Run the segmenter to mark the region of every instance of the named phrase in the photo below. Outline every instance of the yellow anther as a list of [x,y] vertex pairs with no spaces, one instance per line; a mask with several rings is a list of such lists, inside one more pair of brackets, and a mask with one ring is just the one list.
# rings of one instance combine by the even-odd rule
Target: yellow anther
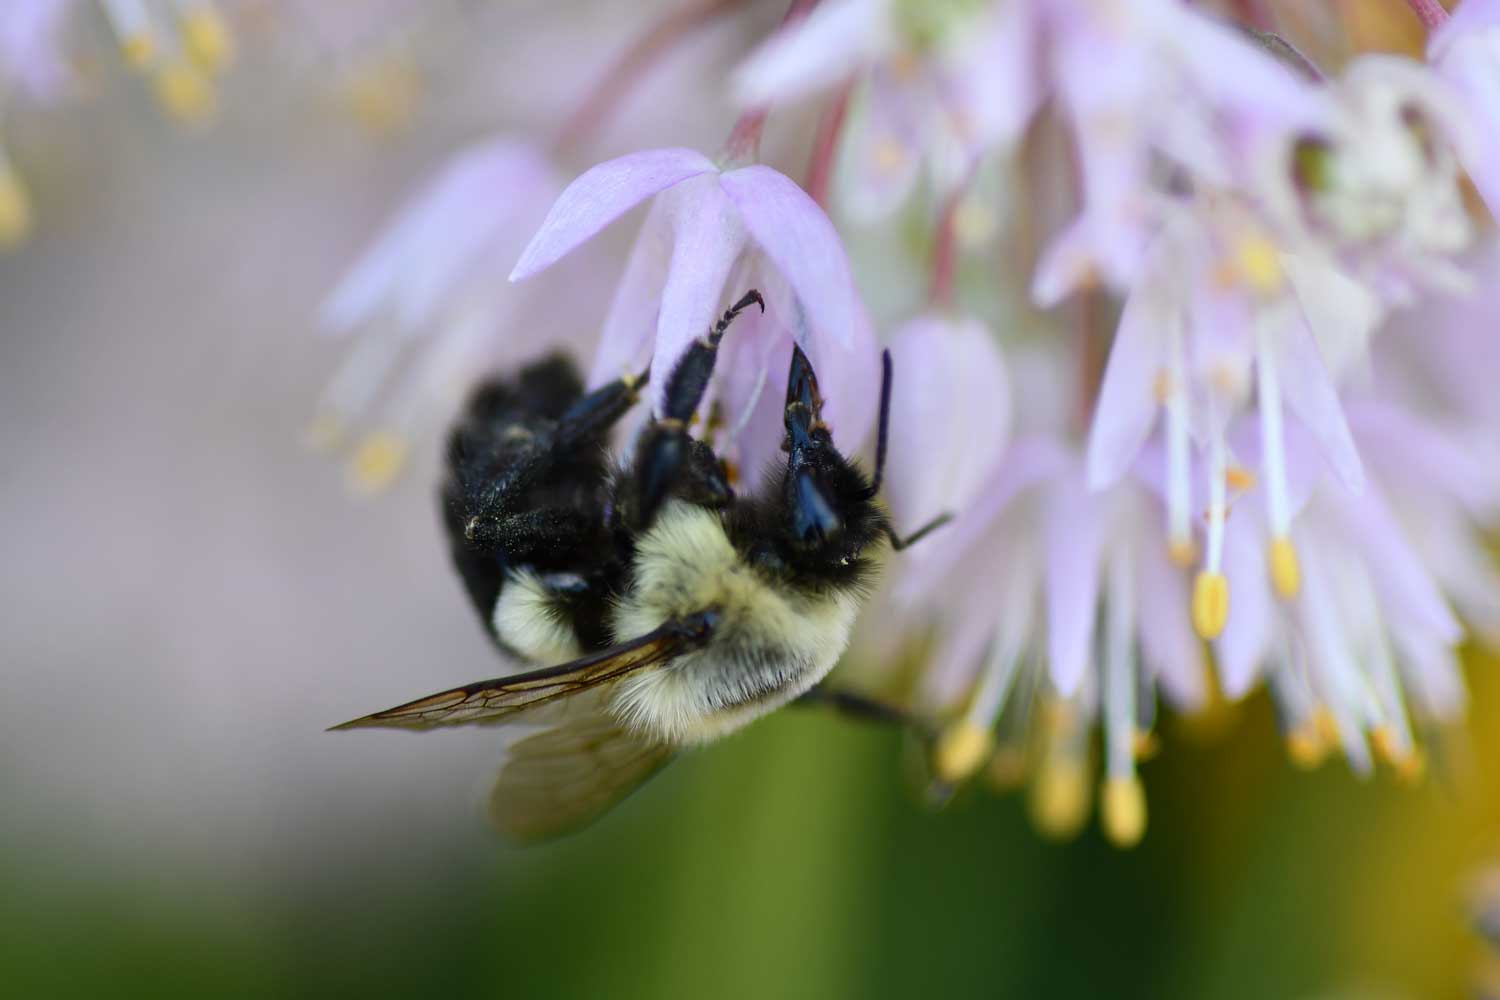
[[1046,761],[1038,772],[1031,789],[1030,807],[1033,823],[1043,835],[1059,839],[1071,838],[1077,834],[1087,819],[1090,805],[1089,782],[1085,763],[1080,757],[1057,755]]
[[1136,730],[1133,735],[1132,744],[1132,751],[1134,758],[1138,761],[1145,761],[1155,757],[1160,750],[1160,742],[1154,733],[1146,730]]
[[1275,245],[1265,238],[1257,235],[1242,240],[1236,249],[1236,263],[1239,274],[1253,289],[1268,297],[1279,293],[1282,289],[1284,277],[1279,257],[1279,252]]
[[1228,580],[1222,573],[1201,571],[1195,579],[1191,603],[1191,617],[1195,630],[1203,639],[1210,640],[1217,638],[1223,631],[1229,614],[1230,596]]
[[1171,397],[1175,384],[1170,372],[1164,369],[1157,372],[1152,384],[1152,392],[1154,400],[1160,405],[1164,405]]
[[953,214],[953,230],[956,238],[960,245],[967,248],[975,248],[984,244],[995,234],[998,224],[998,219],[990,207],[976,197],[964,198]]
[[1198,549],[1192,538],[1173,538],[1169,540],[1167,550],[1169,558],[1173,564],[1181,568],[1188,568],[1195,564],[1198,558]]
[[408,455],[408,444],[401,435],[386,430],[369,434],[357,448],[350,464],[351,482],[355,489],[364,493],[379,492],[389,487],[403,468]]
[[143,71],[149,68],[154,61],[157,53],[157,47],[155,39],[149,32],[141,31],[125,37],[121,40],[121,51],[127,64],[135,70]]
[[1240,493],[1247,491],[1254,487],[1256,480],[1254,473],[1244,467],[1236,465],[1231,465],[1226,469],[1225,476],[1226,485],[1230,490]]
[[1397,779],[1407,783],[1416,783],[1425,775],[1425,758],[1419,748],[1402,745],[1393,727],[1389,725],[1379,725],[1370,732],[1370,743],[1378,758],[1392,767]]
[[1312,720],[1319,736],[1325,743],[1331,746],[1336,745],[1340,742],[1340,731],[1338,721],[1331,711],[1325,707],[1320,707],[1315,712]]
[[1021,786],[1026,777],[1026,758],[1024,752],[1017,746],[1001,746],[992,753],[986,776],[991,787],[998,791],[1009,791]]
[[195,65],[187,61],[179,61],[158,71],[153,81],[158,102],[169,115],[187,124],[203,125],[212,119],[217,109],[217,98],[211,82]]
[[875,167],[878,173],[888,175],[900,169],[905,163],[908,155],[906,149],[893,139],[886,138],[877,142],[873,150],[873,158]]
[[232,35],[224,19],[214,7],[204,4],[194,8],[183,16],[181,26],[184,46],[193,63],[203,72],[212,76],[222,73],[233,60],[234,50]]
[[1300,591],[1300,566],[1296,550],[1291,540],[1286,537],[1278,537],[1271,541],[1268,559],[1270,575],[1276,593],[1285,600],[1295,599]]
[[345,428],[341,421],[334,415],[328,413],[316,414],[304,433],[304,442],[308,447],[321,451],[330,451],[340,446],[345,438]]
[[1136,846],[1144,835],[1147,822],[1147,809],[1143,786],[1139,778],[1134,775],[1124,777],[1110,777],[1104,782],[1101,794],[1101,821],[1106,837],[1118,848],[1130,848]]
[[356,120],[369,131],[378,135],[390,134],[406,127],[414,118],[421,91],[421,81],[414,68],[402,59],[393,57],[363,68],[350,79],[344,90],[344,97]]
[[963,719],[947,728],[940,736],[934,751],[934,769],[938,778],[946,784],[955,785],[964,781],[985,764],[993,749],[994,739],[992,730],[967,719]]
[[13,249],[25,241],[32,230],[33,218],[30,197],[18,174],[7,165],[0,161],[0,250]]
[[1295,728],[1286,734],[1286,747],[1288,756],[1294,765],[1305,770],[1311,770],[1320,766],[1327,757],[1329,746],[1320,736],[1315,725],[1311,723],[1306,723]]

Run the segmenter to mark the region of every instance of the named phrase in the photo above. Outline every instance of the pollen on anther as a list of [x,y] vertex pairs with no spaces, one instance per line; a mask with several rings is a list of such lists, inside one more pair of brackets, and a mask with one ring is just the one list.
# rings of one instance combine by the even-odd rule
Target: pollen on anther
[[1196,632],[1205,640],[1215,639],[1222,633],[1227,622],[1230,604],[1229,580],[1221,573],[1201,571],[1195,580],[1191,602],[1191,618]]
[[368,435],[356,450],[349,467],[351,485],[358,491],[364,493],[375,493],[388,488],[399,474],[405,463],[408,451],[408,444],[402,436],[393,432],[381,431]]
[[951,785],[963,782],[984,765],[993,748],[994,740],[992,730],[967,719],[963,719],[949,727],[941,734],[934,751],[934,770],[939,780]]
[[1137,775],[1107,778],[1101,792],[1101,821],[1106,837],[1117,847],[1126,849],[1136,846],[1143,837],[1147,823],[1147,809],[1143,785]]
[[19,176],[0,159],[0,250],[12,249],[24,242],[31,232],[33,220],[30,198]]
[[210,122],[217,110],[217,98],[212,85],[204,74],[193,64],[184,60],[165,67],[158,71],[153,79],[153,85],[159,104],[169,115],[187,124],[200,125]]
[[1042,834],[1057,839],[1065,839],[1076,835],[1088,817],[1090,803],[1089,784],[1086,766],[1082,760],[1072,756],[1060,756],[1046,761],[1037,774],[1031,791],[1030,802],[1033,823]]
[[1270,576],[1276,593],[1284,600],[1294,600],[1300,592],[1300,565],[1295,547],[1288,537],[1279,537],[1272,540],[1269,548],[1268,561]]
[[214,76],[222,73],[233,59],[233,39],[223,18],[215,8],[206,4],[196,7],[183,15],[181,24],[184,47],[195,65],[204,72]]

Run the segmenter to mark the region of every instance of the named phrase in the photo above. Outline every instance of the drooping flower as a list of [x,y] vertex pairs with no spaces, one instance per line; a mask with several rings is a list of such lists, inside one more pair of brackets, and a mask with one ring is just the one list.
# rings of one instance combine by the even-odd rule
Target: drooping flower
[[718,408],[741,467],[752,477],[761,472],[760,460],[779,439],[778,421],[751,420],[758,406],[781,405],[777,396],[793,340],[806,351],[822,383],[829,424],[841,446],[852,450],[872,423],[876,398],[878,360],[871,331],[837,233],[820,208],[792,180],[762,164],[724,170],[702,154],[685,148],[634,153],[590,168],[563,191],[511,273],[511,281],[525,280],[554,264],[639,203],[654,199],[606,317],[591,382],[598,384],[638,368],[649,357],[653,398],[659,406],[671,367],[691,343],[709,329],[725,303],[747,288],[759,288],[766,301],[766,314],[738,328],[722,347],[716,384],[703,412]]
[[[1203,567],[1195,586],[1194,619],[1199,632],[1209,639],[1222,632],[1230,612],[1230,590],[1223,570],[1225,526],[1233,480],[1246,478],[1232,458],[1229,435],[1232,420],[1250,407],[1252,386],[1265,445],[1258,471],[1265,481],[1270,528],[1266,560],[1279,592],[1294,597],[1298,586],[1297,558],[1290,533],[1292,515],[1284,441],[1284,411],[1289,410],[1309,431],[1349,490],[1360,491],[1364,473],[1339,402],[1335,372],[1330,371],[1309,317],[1317,315],[1325,343],[1362,345],[1378,315],[1352,284],[1336,272],[1278,251],[1246,215],[1223,203],[1176,214],[1153,241],[1140,281],[1125,304],[1101,387],[1088,444],[1089,486],[1104,489],[1126,476],[1162,414],[1166,462],[1165,489],[1169,545],[1175,560],[1188,565],[1197,557],[1193,517],[1193,442],[1206,454],[1207,531]],[[1340,363],[1351,364],[1356,351],[1340,350]]]
[[1226,572],[1237,596],[1237,608],[1215,649],[1227,693],[1239,697],[1263,674],[1270,684],[1294,760],[1311,765],[1336,744],[1358,772],[1369,771],[1372,750],[1408,777],[1421,773],[1418,724],[1437,725],[1458,718],[1466,700],[1455,648],[1464,634],[1451,602],[1456,598],[1479,625],[1492,628],[1500,615],[1500,575],[1483,560],[1478,526],[1500,509],[1495,477],[1474,477],[1474,456],[1441,427],[1389,403],[1370,399],[1351,406],[1351,424],[1370,471],[1370,485],[1358,496],[1324,473],[1312,449],[1302,448],[1294,491],[1300,511],[1295,530],[1301,561],[1301,585],[1295,599],[1276,601],[1254,538],[1265,530],[1265,503],[1253,493],[1239,501],[1226,545]]
[[840,197],[853,216],[870,222],[888,214],[907,200],[925,165],[939,197],[961,184],[987,150],[1015,139],[1040,101],[1033,56],[1034,4],[911,3],[904,0],[832,0],[814,7],[807,17],[785,27],[748,57],[735,74],[736,97],[746,106],[793,102],[852,79],[860,83]]
[[[372,423],[356,445],[350,471],[355,487],[374,490],[389,484],[403,465],[413,438],[435,428],[476,376],[503,358],[517,362],[573,342],[584,327],[570,312],[571,300],[564,296],[541,304],[537,290],[512,289],[502,276],[560,185],[546,156],[527,143],[504,136],[461,152],[410,197],[324,301],[319,322],[333,336],[359,335],[346,360],[324,390],[309,434],[313,443],[327,448],[341,443],[352,428]],[[524,335],[531,326],[549,331],[545,338]]]

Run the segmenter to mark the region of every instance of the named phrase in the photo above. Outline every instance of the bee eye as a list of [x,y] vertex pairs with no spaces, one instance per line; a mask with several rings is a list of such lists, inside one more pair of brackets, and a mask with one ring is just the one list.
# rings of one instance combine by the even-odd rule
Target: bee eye
[[792,508],[793,529],[799,540],[806,544],[817,544],[835,537],[842,532],[843,524],[810,470],[803,470],[796,475]]

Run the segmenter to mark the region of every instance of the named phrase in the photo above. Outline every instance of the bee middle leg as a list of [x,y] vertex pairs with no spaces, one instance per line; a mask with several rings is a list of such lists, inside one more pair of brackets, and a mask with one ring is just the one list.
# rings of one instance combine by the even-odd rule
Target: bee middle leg
[[[693,447],[708,448],[689,436],[688,426],[704,396],[716,362],[719,343],[735,317],[754,304],[764,312],[764,300],[758,291],[751,290],[727,310],[708,334],[693,342],[672,368],[665,389],[661,416],[647,426],[638,442],[628,485],[631,495],[625,505],[627,517],[636,530],[649,526],[662,502],[677,489],[685,476],[691,477],[702,463],[702,455]],[[712,483],[712,489],[718,493],[718,483]]]
[[831,688],[823,683],[808,690],[794,700],[793,705],[828,707],[850,718],[862,721],[894,725],[912,732],[924,740],[929,741],[936,738],[936,731],[930,723],[902,707],[850,691]]

